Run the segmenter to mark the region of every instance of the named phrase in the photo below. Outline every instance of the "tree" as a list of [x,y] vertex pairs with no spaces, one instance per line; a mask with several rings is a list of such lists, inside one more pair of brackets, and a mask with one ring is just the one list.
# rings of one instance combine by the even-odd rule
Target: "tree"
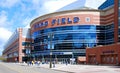
[[0,56],[0,61],[7,61],[5,60],[7,59],[2,56]]

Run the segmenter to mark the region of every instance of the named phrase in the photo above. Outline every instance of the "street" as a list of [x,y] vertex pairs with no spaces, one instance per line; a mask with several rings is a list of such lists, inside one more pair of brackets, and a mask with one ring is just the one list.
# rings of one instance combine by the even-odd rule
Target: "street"
[[[0,62],[0,73],[69,73],[64,71],[59,71],[46,68],[36,67],[30,66],[26,66],[13,63],[6,63]],[[15,71],[12,71],[13,70]],[[15,72],[16,71],[18,72]]]
[[19,73],[6,67],[0,64],[0,73]]

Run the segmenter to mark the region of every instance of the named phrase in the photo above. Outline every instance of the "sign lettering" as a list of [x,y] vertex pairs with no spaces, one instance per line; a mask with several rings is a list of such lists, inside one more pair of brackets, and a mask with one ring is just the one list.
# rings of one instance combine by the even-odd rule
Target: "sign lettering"
[[50,22],[51,21],[44,21],[39,23],[35,25],[34,26],[35,30],[37,28],[45,27],[49,25],[47,24],[51,23],[51,26],[54,26],[55,24],[59,25],[66,24],[78,23],[80,21],[79,17],[74,17],[72,18],[62,18],[54,19]]

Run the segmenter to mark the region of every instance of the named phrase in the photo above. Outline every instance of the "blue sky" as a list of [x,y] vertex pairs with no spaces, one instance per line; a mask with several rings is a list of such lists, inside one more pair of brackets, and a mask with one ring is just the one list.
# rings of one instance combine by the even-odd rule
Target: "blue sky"
[[[0,0],[0,55],[1,53],[4,45],[8,39],[10,37],[17,27],[29,27],[30,22],[37,17],[45,14],[48,13],[54,12],[58,10],[63,8],[65,6],[67,6],[66,8],[63,9],[69,9],[79,6],[77,7],[84,6],[85,6],[97,9],[98,6],[106,0]],[[72,2],[73,4],[72,6],[68,6],[67,5],[71,4]]]

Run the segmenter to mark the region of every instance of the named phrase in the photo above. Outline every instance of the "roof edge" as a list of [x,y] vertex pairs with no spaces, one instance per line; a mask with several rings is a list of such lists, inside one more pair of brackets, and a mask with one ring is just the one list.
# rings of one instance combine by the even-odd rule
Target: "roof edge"
[[[41,18],[43,20],[47,18],[49,18],[49,17],[49,15],[51,15],[50,17],[53,17],[52,16],[52,15],[61,13],[69,12],[73,12],[84,11],[93,11],[100,12],[104,10],[92,9],[77,9],[75,10],[69,10],[65,11],[67,10],[64,11],[54,12],[46,14],[45,14],[34,19],[30,22],[30,27],[34,24],[37,19]],[[44,17],[44,18],[43,19],[43,17]]]

